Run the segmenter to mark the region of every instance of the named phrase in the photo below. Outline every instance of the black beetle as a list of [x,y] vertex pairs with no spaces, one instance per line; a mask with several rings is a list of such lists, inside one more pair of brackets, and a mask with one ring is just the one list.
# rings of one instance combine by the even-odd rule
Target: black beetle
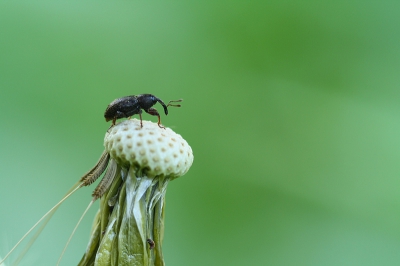
[[161,124],[161,120],[158,111],[154,108],[151,107],[158,102],[163,106],[166,116],[168,113],[168,106],[180,107],[182,105],[176,104],[171,104],[171,102],[181,102],[183,99],[171,101],[166,105],[162,100],[151,94],[141,94],[139,95],[126,96],[121,98],[116,99],[109,104],[106,109],[104,115],[106,122],[112,120],[112,126],[115,125],[116,120],[120,118],[129,118],[135,114],[139,114],[141,125],[143,128],[142,122],[142,118],[141,114],[143,109],[148,114],[158,117],[158,123],[159,127],[164,128]]

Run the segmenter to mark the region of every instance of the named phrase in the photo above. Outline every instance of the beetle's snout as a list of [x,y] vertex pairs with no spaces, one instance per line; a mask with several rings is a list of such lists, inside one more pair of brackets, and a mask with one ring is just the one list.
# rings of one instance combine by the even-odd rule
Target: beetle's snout
[[167,106],[163,105],[164,111],[165,111],[165,115],[168,115],[168,111]]
[[161,99],[157,99],[158,102],[162,105],[164,109],[165,115],[169,115],[168,114],[167,104],[166,106],[165,104]]

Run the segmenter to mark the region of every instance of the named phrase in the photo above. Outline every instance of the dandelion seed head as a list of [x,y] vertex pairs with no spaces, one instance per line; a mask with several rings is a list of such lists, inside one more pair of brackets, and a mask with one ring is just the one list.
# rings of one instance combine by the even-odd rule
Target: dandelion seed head
[[169,175],[175,178],[181,176],[187,172],[193,163],[193,153],[191,148],[181,135],[177,134],[169,128],[161,128],[155,123],[148,121],[143,121],[143,127],[140,126],[140,120],[134,119],[130,119],[115,125],[105,134],[104,145],[112,158],[122,165],[130,166],[138,166],[142,169],[146,169],[146,175]]

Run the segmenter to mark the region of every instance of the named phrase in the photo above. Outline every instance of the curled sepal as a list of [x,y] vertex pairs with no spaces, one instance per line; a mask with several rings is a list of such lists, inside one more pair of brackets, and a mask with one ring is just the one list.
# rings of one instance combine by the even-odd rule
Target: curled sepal
[[[81,261],[80,266],[92,265],[97,266],[153,266],[151,265],[163,266],[164,262],[161,249],[164,229],[164,212],[166,188],[170,178],[165,176],[147,177],[140,171],[136,171],[133,167],[128,170],[122,171],[123,174],[114,180],[109,191],[102,198],[100,204],[100,210],[96,218],[95,224],[98,225],[95,229],[85,255]],[[91,251],[96,248],[95,254]]]

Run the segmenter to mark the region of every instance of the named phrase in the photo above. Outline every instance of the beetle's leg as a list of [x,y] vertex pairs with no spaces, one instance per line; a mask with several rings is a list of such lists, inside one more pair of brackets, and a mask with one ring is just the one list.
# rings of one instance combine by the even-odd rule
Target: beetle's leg
[[161,121],[160,116],[158,112],[155,108],[150,108],[146,110],[145,111],[145,112],[151,115],[159,117],[158,118],[158,125],[160,128],[164,128],[165,130],[165,127],[161,125]]
[[141,116],[142,111],[140,109],[138,113],[139,114],[140,120],[141,128],[143,128],[142,121],[142,114]]
[[112,122],[110,126],[107,130],[108,133],[109,129],[111,129],[115,124],[117,118],[115,116],[112,120]]

